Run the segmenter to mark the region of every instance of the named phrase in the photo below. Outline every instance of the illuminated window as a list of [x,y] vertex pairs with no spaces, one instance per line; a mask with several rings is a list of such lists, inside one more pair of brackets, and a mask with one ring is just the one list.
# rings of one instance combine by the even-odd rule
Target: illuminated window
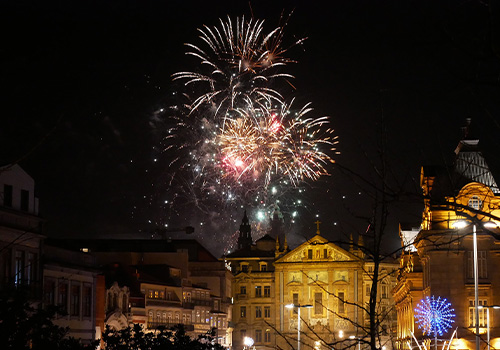
[[266,343],[270,343],[271,341],[271,333],[270,329],[266,329],[264,338],[264,342]]
[[[299,296],[298,293],[293,293],[292,296],[292,301],[294,305],[299,305],[298,296]],[[297,308],[293,308],[293,313],[296,314],[297,314]]]
[[323,310],[322,293],[320,292],[314,294],[314,312],[316,315],[320,315],[323,314]]
[[344,292],[338,292],[338,313],[340,314],[344,314],[345,312],[345,306],[344,299],[345,301],[345,296]]
[[[474,327],[475,325],[475,300],[473,299],[469,299],[469,327]],[[486,326],[487,316],[487,312],[486,308],[482,308],[478,310],[479,312],[479,325],[480,327],[484,327]],[[487,304],[487,300],[485,299],[479,299],[479,305],[486,306]]]
[[246,306],[241,306],[240,309],[240,317],[242,318],[246,318]]
[[482,205],[482,203],[481,199],[477,196],[473,196],[469,199],[468,206],[470,207],[476,210],[477,210],[481,209]]

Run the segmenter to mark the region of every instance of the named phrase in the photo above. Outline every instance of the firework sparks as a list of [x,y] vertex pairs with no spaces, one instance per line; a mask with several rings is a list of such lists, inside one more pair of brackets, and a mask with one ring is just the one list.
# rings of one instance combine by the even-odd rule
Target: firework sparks
[[291,117],[290,105],[283,104],[281,110],[248,107],[244,109],[236,109],[237,117],[227,118],[225,129],[221,129],[216,142],[225,161],[225,175],[233,175],[239,180],[245,178],[254,180],[258,177],[263,177],[265,189],[274,177],[278,179],[286,176],[294,186],[306,178],[314,180],[323,175],[328,175],[325,165],[333,161],[330,156],[320,150],[320,145],[326,145],[331,148],[337,142],[336,137],[331,136],[332,130],[328,129],[323,137],[318,137],[319,131],[323,125],[328,123],[327,118],[303,118],[311,109],[309,104],[303,107],[295,116]]
[[[171,216],[189,211],[202,222],[205,216],[214,225],[216,216],[237,224],[243,208],[249,209],[264,232],[274,205],[279,205],[293,223],[297,218],[298,210],[309,210],[301,199],[304,195],[303,185],[328,174],[329,166],[333,161],[330,155],[337,141],[326,117],[313,117],[310,103],[298,110],[292,109],[293,99],[286,98],[289,84],[278,85],[294,77],[286,72],[287,65],[295,61],[287,57],[288,49],[304,40],[298,40],[286,49],[283,45],[284,26],[279,26],[266,33],[264,29],[264,21],[236,19],[235,26],[229,17],[218,26],[199,29],[202,45],[187,44],[187,54],[196,58],[200,64],[191,72],[185,71],[174,74],[172,79],[185,83],[175,94],[175,102],[170,105],[164,144],[169,161],[165,185],[168,189],[168,209]],[[220,227],[229,228],[227,223]]]
[[[201,72],[178,72],[173,75],[174,80],[185,80],[185,85],[196,85],[201,86],[200,93],[193,97],[190,111],[194,111],[204,104],[214,108],[214,117],[225,118],[226,113],[232,109],[240,107],[250,100],[254,103],[261,104],[282,103],[283,97],[275,88],[271,88],[271,83],[278,78],[287,79],[294,78],[289,74],[282,71],[283,67],[294,61],[284,56],[287,50],[283,46],[283,26],[278,27],[265,35],[264,30],[264,20],[247,20],[237,18],[235,28],[229,16],[226,22],[220,20],[220,26],[211,28],[205,25],[203,29],[198,29],[201,38],[207,49],[191,44],[186,44],[189,48],[187,54],[196,57],[200,62]],[[300,43],[305,39],[301,39],[293,44]]]

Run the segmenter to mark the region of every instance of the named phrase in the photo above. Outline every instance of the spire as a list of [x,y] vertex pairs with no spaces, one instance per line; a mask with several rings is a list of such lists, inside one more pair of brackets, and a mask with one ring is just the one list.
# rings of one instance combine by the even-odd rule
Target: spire
[[245,209],[241,225],[240,226],[238,240],[237,245],[238,243],[238,249],[246,248],[252,246],[251,226],[248,219],[247,214]]

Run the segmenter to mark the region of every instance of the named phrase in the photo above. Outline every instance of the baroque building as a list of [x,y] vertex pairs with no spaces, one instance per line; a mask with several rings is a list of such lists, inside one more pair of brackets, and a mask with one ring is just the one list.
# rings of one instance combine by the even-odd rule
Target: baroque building
[[415,348],[415,339],[429,343],[435,341],[433,335],[423,334],[415,322],[415,308],[422,298],[430,296],[445,298],[450,302],[455,314],[454,322],[450,331],[438,339],[439,347],[453,336],[450,349],[475,349],[478,338],[481,350],[486,347],[489,333],[491,347],[500,347],[500,316],[492,306],[500,304],[500,275],[495,271],[500,261],[500,191],[479,147],[479,140],[466,135],[455,150],[455,162],[451,168],[439,167],[422,167],[420,179],[420,184],[423,192],[424,206],[420,228],[401,225],[400,234],[404,249],[400,259],[400,270],[397,285],[393,292],[396,305],[398,322],[397,337],[397,345],[399,349]]
[[[352,241],[348,251],[329,241],[320,234],[318,221],[318,229],[314,236],[294,249],[289,249],[285,237],[281,245],[279,237],[273,238],[269,233],[251,245],[247,245],[225,257],[233,273],[234,323],[233,346],[235,350],[243,350],[245,337],[253,338],[255,349],[295,347],[297,343],[299,316],[301,321],[300,327],[301,343],[308,348],[321,349],[331,349],[333,344],[339,347],[351,346],[366,335],[362,330],[369,323],[363,308],[369,299],[372,282],[373,263],[366,259],[360,249],[354,249]],[[394,314],[390,312],[393,303],[390,291],[395,286],[395,272],[398,265],[393,260],[382,263],[380,269],[387,273],[378,294],[379,305],[385,305],[385,317],[381,318],[386,331],[381,336],[381,346],[390,347],[389,343],[391,331],[395,326]],[[248,220],[245,215],[243,221]]]

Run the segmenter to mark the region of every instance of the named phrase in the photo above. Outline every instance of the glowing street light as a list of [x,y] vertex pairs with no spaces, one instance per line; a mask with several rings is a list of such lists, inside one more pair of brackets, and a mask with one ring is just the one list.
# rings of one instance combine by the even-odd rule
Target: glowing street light
[[250,349],[250,347],[254,344],[254,340],[251,337],[245,336],[243,340],[243,343],[246,348],[246,349]]
[[313,306],[309,304],[303,305],[299,305],[301,304],[296,305],[292,303],[293,304],[288,304],[284,306],[289,309],[297,308],[298,312],[298,325],[297,330],[298,334],[297,337],[298,345],[297,350],[300,350],[300,329],[301,319],[300,312],[301,308],[312,308]]

